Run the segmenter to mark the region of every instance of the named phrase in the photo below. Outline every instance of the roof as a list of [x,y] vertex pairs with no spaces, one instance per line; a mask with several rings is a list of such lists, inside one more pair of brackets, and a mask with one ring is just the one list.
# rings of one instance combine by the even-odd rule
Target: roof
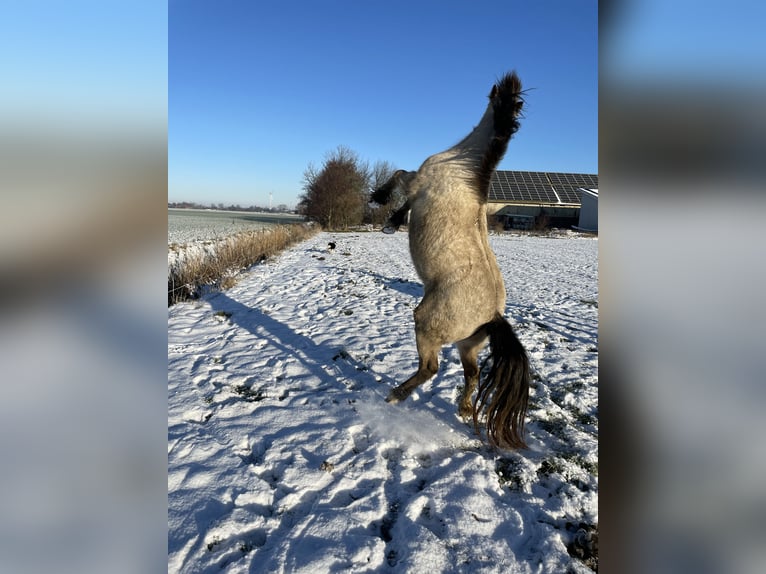
[[494,173],[490,183],[489,202],[543,205],[566,205],[577,206],[581,205],[580,194],[582,189],[598,190],[598,174],[587,174],[498,170]]

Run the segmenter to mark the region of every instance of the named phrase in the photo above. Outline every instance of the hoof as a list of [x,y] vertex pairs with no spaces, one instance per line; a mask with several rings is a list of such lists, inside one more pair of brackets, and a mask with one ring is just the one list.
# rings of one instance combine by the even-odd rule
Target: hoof
[[382,229],[382,231],[383,233],[388,234],[394,234],[396,231],[396,229],[392,227],[388,226],[387,226]]
[[391,404],[396,404],[404,400],[408,397],[410,393],[401,389],[398,387],[393,389],[392,389],[385,400]]

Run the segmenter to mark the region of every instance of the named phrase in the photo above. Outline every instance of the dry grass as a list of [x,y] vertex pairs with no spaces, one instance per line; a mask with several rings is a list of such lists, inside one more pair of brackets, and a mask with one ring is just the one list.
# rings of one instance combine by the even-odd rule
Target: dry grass
[[170,269],[168,275],[168,305],[198,297],[202,286],[208,285],[221,289],[227,289],[235,285],[238,272],[252,265],[274,256],[293,244],[303,241],[316,234],[320,229],[318,225],[295,224],[284,226],[279,226],[257,231],[239,233],[216,243],[213,249],[196,251],[188,254],[180,260],[179,264]]
[[487,214],[487,226],[489,232],[500,233],[504,232],[504,222],[498,218],[495,214]]

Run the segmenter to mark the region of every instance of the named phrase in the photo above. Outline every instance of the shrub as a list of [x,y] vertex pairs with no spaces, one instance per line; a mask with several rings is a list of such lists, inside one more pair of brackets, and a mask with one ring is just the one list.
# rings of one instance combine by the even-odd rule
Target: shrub
[[322,168],[318,170],[310,164],[304,174],[304,193],[301,197],[298,207],[299,211],[307,216],[310,220],[318,222],[322,227],[331,230],[344,230],[362,223],[366,205],[370,174],[368,166],[360,160],[356,153],[348,148],[341,146],[328,156]]

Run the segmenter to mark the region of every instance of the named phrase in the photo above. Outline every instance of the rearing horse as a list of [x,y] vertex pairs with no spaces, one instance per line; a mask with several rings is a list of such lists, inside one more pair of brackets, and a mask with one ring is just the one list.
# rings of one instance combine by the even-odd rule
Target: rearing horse
[[[414,375],[391,391],[386,400],[391,403],[403,401],[420,385],[438,372],[438,353],[443,345],[456,343],[466,379],[458,410],[462,418],[472,417],[477,431],[480,414],[486,414],[487,438],[493,446],[518,448],[525,446],[523,430],[529,392],[529,364],[526,352],[507,320],[503,317],[506,295],[503,279],[488,241],[486,206],[492,174],[505,153],[509,141],[519,127],[518,119],[523,103],[520,81],[515,72],[507,74],[492,87],[486,111],[474,130],[456,145],[425,160],[417,172],[399,171],[373,195],[373,200],[385,205],[396,187],[405,192],[408,201],[392,217],[401,219],[410,208],[409,239],[411,256],[416,270],[424,285],[424,297],[414,312],[419,367]],[[491,367],[481,378],[477,358],[489,338]],[[475,401],[470,399],[478,386]]]

